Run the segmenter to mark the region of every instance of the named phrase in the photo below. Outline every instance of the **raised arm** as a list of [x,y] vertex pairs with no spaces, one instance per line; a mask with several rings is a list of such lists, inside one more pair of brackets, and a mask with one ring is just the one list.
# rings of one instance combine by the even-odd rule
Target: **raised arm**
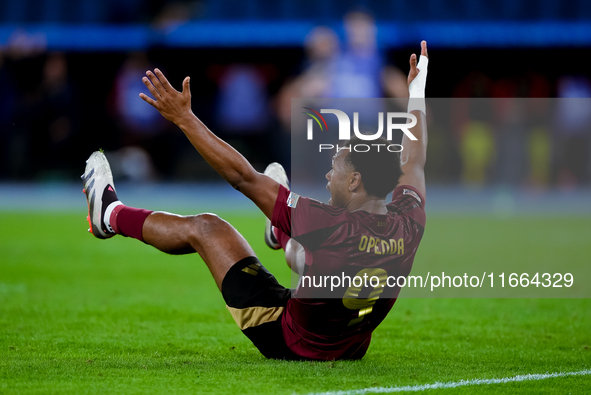
[[256,171],[252,166],[240,153],[209,130],[194,114],[191,109],[190,77],[185,77],[182,92],[176,91],[158,68],[154,72],[148,71],[142,80],[154,98],[154,99],[141,92],[140,97],[155,108],[168,120],[174,123],[182,130],[189,140],[206,161],[231,185],[253,201],[263,212],[267,217],[271,218],[280,185],[270,178]]
[[403,149],[401,153],[401,167],[403,174],[399,180],[399,185],[409,185],[415,188],[425,197],[426,193],[424,167],[426,162],[427,138],[427,130],[424,99],[424,92],[427,73],[428,58],[426,41],[421,41],[421,58],[417,64],[417,57],[414,53],[410,58],[410,71],[408,77],[409,91],[410,95],[409,102],[409,112],[416,116],[417,124],[409,130],[418,140],[411,140],[404,134],[402,141]]

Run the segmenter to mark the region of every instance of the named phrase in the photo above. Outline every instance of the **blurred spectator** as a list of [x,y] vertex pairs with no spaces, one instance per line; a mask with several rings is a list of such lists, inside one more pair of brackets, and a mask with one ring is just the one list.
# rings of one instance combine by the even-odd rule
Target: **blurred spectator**
[[549,99],[551,96],[551,85],[547,76],[539,73],[529,71],[524,81],[530,98],[527,102],[528,122],[529,133],[528,142],[529,183],[533,188],[544,189],[550,185],[551,177],[552,146],[551,139],[551,105],[553,100]]
[[530,179],[530,183],[533,187],[544,188],[548,186],[550,181],[551,151],[551,143],[549,137],[549,132],[547,124],[537,123],[539,124],[533,126],[530,132],[528,148],[529,157]]
[[493,83],[487,75],[478,71],[469,73],[455,88],[453,95],[463,99],[454,99],[452,103],[452,135],[457,142],[462,165],[461,172],[461,179],[464,184],[473,187],[480,187],[486,185],[495,155],[495,142],[491,122],[492,118],[491,109],[492,102],[486,98],[490,97]]
[[[141,79],[146,75],[146,71],[153,68],[144,52],[134,52],[129,54],[115,77],[114,90],[114,110],[121,134],[121,145],[125,147],[136,147],[136,150],[123,151],[122,155],[130,151],[136,158],[141,157],[136,153],[140,150],[145,150],[148,155],[141,155],[142,158],[149,157],[156,162],[158,168],[168,169],[170,165],[171,148],[170,141],[163,137],[167,125],[165,120],[153,107],[148,105],[138,97],[139,93],[148,91]],[[142,160],[134,167],[139,167],[142,163],[146,163],[146,168],[133,172],[134,175],[142,176],[137,181],[151,179],[155,176],[151,162]]]
[[[339,51],[339,44],[337,35],[331,28],[320,26],[313,29],[307,36],[305,42],[306,58],[303,71],[299,76],[285,84],[281,89],[276,98],[276,107],[278,118],[281,124],[283,133],[280,133],[281,137],[277,139],[282,153],[282,163],[287,164],[288,172],[290,172],[291,166],[291,98],[321,98],[330,97],[330,88],[336,61]],[[314,163],[308,161],[307,166],[314,167]]]
[[254,66],[237,64],[227,67],[221,77],[219,84],[220,89],[217,110],[217,123],[226,133],[253,134],[263,133],[270,123],[269,114],[267,88],[265,79]]
[[141,79],[145,76],[146,71],[153,68],[144,52],[135,52],[130,54],[121,67],[115,78],[114,93],[115,99],[114,101],[116,114],[124,131],[135,136],[129,138],[141,138],[147,136],[152,136],[161,132],[163,124],[162,118],[158,112],[150,106],[147,106],[142,100],[138,100],[138,93],[147,90]]
[[42,81],[39,90],[38,103],[34,114],[35,118],[32,131],[33,139],[32,154],[31,158],[40,161],[38,169],[43,169],[44,177],[52,177],[65,178],[71,176],[70,172],[75,165],[72,161],[72,154],[77,144],[77,121],[75,117],[77,112],[76,97],[68,76],[68,65],[64,53],[49,53],[43,67]]
[[589,111],[591,94],[591,81],[585,76],[564,76],[559,79],[557,87],[557,96],[560,98],[556,112],[555,127],[555,161],[556,177],[558,185],[565,188],[570,188],[583,183],[588,183],[591,179],[590,159],[591,147],[591,112]]
[[319,98],[330,97],[331,90],[330,89],[336,61],[339,50],[339,44],[337,34],[331,29],[324,26],[320,26],[313,29],[306,38],[305,43],[306,57],[303,72],[297,77],[291,81],[287,82],[280,91],[277,97],[277,108],[278,116],[283,126],[284,132],[289,133],[291,126],[291,98]]
[[344,22],[346,37],[346,42],[344,50],[336,60],[329,95],[336,98],[373,98],[382,97],[381,75],[383,64],[382,57],[378,51],[376,38],[377,30],[375,23],[372,17],[365,13],[359,12],[353,12],[345,15]]
[[[384,96],[383,82],[384,70],[383,58],[377,46],[377,28],[374,19],[367,13],[355,11],[345,15],[344,20],[345,33],[346,37],[344,47],[336,60],[331,81],[330,92],[330,97],[339,98],[376,98]],[[373,132],[378,129],[378,120],[377,113],[384,111],[382,107],[370,102],[362,104],[357,102],[350,108],[339,108],[347,113],[358,112],[359,120],[359,128],[364,132]]]
[[550,95],[550,84],[545,76],[533,73],[501,79],[494,81],[481,72],[472,72],[455,88],[455,95],[473,98],[464,100],[456,99],[453,106],[453,118],[458,128],[459,143],[463,166],[462,175],[464,182],[470,185],[482,185],[493,182],[503,186],[519,187],[527,184],[538,187],[545,187],[549,181],[550,145],[548,123],[548,100],[536,99]]
[[173,29],[177,26],[187,22],[196,14],[196,9],[200,8],[200,4],[196,1],[187,2],[187,1],[173,1],[164,3],[160,10],[154,18],[152,22],[153,26],[159,29]]
[[[315,27],[306,38],[306,67],[300,76],[284,86],[278,97],[278,113],[284,129],[287,133],[291,128],[291,98],[378,98],[383,96],[383,61],[378,49],[376,36],[377,30],[374,19],[368,14],[355,11],[344,16],[345,40],[341,50],[335,31],[323,26]],[[360,131],[378,130],[378,114],[383,108],[376,108],[375,102],[364,105],[357,102],[351,103],[352,107],[347,109],[342,101],[339,109],[348,113],[358,112]],[[317,165],[308,161],[302,165],[313,169]]]
[[44,33],[29,33],[21,29],[17,29],[8,40],[7,51],[12,59],[17,60],[33,58],[44,53],[47,46],[47,41]]
[[495,145],[490,125],[488,123],[475,120],[469,120],[461,129],[461,138],[459,151],[462,159],[462,179],[465,184],[472,187],[476,186],[480,187],[484,185],[487,180],[487,174],[490,169],[495,153]]
[[[116,48],[102,52],[83,51],[71,54],[46,53],[47,38],[41,29],[15,31],[0,52],[0,179],[21,179],[77,176],[80,171],[80,152],[101,147],[116,152],[122,178],[144,180],[158,176],[196,178],[209,174],[193,166],[199,159],[178,131],[138,97],[138,93],[147,91],[140,79],[150,66],[146,52],[133,53],[126,57]],[[553,78],[558,63],[572,48],[528,48],[526,40],[524,48],[438,48],[438,67],[434,68],[427,94],[472,98],[466,101],[454,100],[450,109],[430,109],[426,112],[437,129],[430,147],[430,181],[463,179],[466,184],[479,185],[496,182],[513,186],[532,185],[542,188],[552,182],[567,188],[588,184],[591,180],[591,142],[589,100],[591,89],[590,76]],[[404,71],[385,65],[376,38],[376,25],[369,15],[357,12],[347,14],[343,22],[345,39],[341,45],[333,29],[322,26],[311,29],[305,41],[305,57],[299,75],[280,88],[261,64],[273,62],[273,75],[287,75],[300,55],[299,48],[267,48],[255,42],[238,55],[243,63],[235,64],[237,54],[231,47],[185,48],[169,47],[164,35],[196,16],[208,18],[201,10],[213,8],[213,2],[182,0],[158,0],[145,3],[134,0],[120,7],[112,2],[90,2],[102,11],[95,21],[126,22],[131,20],[149,23],[153,33],[145,49],[162,66],[169,65],[171,74],[204,75],[217,66],[211,64],[212,53],[216,63],[231,64],[218,69],[215,82],[193,90],[194,105],[198,104],[207,124],[241,145],[240,151],[250,154],[262,163],[282,151],[282,162],[290,162],[291,97],[407,97],[408,55],[401,56]],[[270,18],[278,9],[289,10],[282,1],[266,10],[261,1],[255,6],[242,2],[237,7],[248,11],[249,18]],[[274,119],[267,109],[268,94],[279,89],[276,102],[284,133],[272,132]],[[375,129],[378,108],[356,108],[368,132]],[[340,17],[347,3],[329,2],[331,6],[326,9],[326,20]],[[26,10],[28,15],[42,15],[27,3],[15,2],[8,8]],[[383,10],[383,6],[371,5],[375,13],[385,24],[394,21]],[[60,8],[67,19],[87,8],[88,1],[84,7]],[[563,99],[549,101],[506,99],[548,97],[554,94]],[[230,2],[221,1],[219,16],[226,17]],[[458,59],[463,59],[468,53],[471,59],[467,66],[458,67]],[[571,73],[589,73],[577,62]],[[111,109],[107,92],[114,80]],[[286,18],[301,18],[303,14],[286,12]],[[183,162],[182,149],[193,162]],[[317,167],[312,160],[304,166]],[[50,44],[56,45],[52,32]]]
[[329,93],[327,84],[331,79],[339,52],[339,42],[336,33],[330,28],[323,26],[318,26],[311,31],[307,36],[304,43],[307,57],[305,61],[305,72],[301,75],[304,78],[303,85],[302,97],[328,97]]
[[520,79],[501,79],[494,84],[492,94],[494,98],[491,102],[493,112],[491,122],[494,132],[496,157],[493,169],[492,180],[498,184],[504,186],[519,187],[527,179],[528,165],[527,145],[528,141],[528,116],[525,96],[526,92],[523,87],[520,92]]

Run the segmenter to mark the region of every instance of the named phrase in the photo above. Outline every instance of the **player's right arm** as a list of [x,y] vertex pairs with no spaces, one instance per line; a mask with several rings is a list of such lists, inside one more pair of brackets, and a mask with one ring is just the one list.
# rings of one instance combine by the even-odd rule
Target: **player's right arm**
[[236,150],[209,130],[193,113],[191,107],[191,95],[189,85],[189,77],[184,79],[182,93],[175,90],[160,70],[156,68],[154,72],[148,71],[142,80],[154,98],[154,99],[141,92],[140,97],[155,108],[168,120],[176,124],[184,133],[203,158],[231,185],[253,201],[263,212],[267,217],[271,219],[279,190],[279,184],[272,179],[256,171],[248,161]]
[[[427,131],[426,118],[423,104],[423,110],[415,109],[409,112],[417,117],[417,124],[409,130],[418,140],[411,140],[405,133],[402,140],[403,149],[401,153],[401,169],[404,174],[400,177],[398,185],[409,185],[415,188],[425,197],[426,193],[424,168],[426,161],[427,139]],[[409,90],[411,92],[409,101],[415,100],[420,103],[424,103],[424,92],[427,69],[427,45],[426,41],[421,41],[421,59],[417,66],[417,58],[415,54],[411,55],[410,62],[410,70],[408,78]],[[414,105],[410,108],[417,108]],[[416,94],[417,89],[420,92]]]

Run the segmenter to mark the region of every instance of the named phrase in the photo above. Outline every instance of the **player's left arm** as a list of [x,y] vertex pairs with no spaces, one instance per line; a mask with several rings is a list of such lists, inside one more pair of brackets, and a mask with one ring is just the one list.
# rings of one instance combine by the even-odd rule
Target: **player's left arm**
[[154,98],[140,92],[140,97],[159,111],[165,118],[178,126],[205,160],[231,185],[253,201],[263,212],[267,217],[271,219],[280,184],[272,179],[256,171],[243,155],[213,133],[193,113],[191,107],[190,78],[186,77],[183,82],[182,93],[174,89],[164,75],[158,68],[153,71],[148,71],[142,80]]

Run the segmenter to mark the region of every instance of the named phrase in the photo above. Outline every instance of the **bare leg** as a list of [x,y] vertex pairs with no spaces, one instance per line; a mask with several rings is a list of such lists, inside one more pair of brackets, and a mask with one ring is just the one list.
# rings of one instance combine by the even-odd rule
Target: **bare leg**
[[203,214],[192,216],[182,216],[161,212],[155,212],[148,216],[142,227],[142,234],[145,242],[164,252],[171,254],[184,254],[196,252],[200,255],[207,265],[219,289],[226,274],[233,265],[244,258],[256,255],[248,243],[240,233],[226,221],[213,214]]

